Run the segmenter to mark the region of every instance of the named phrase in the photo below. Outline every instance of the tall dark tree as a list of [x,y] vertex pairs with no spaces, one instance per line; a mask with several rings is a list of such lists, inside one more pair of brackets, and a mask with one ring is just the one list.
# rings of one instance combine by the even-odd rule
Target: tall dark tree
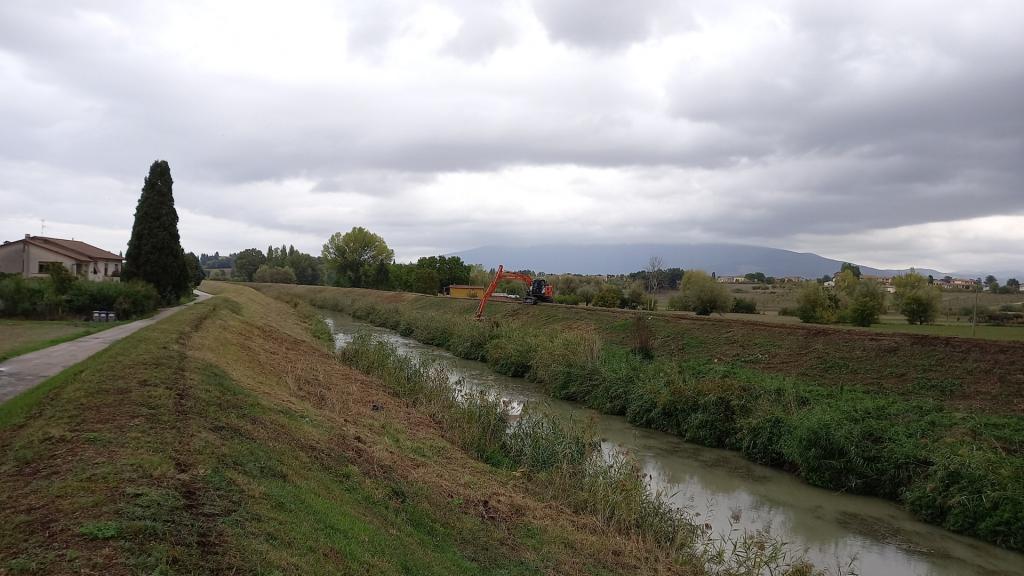
[[172,189],[173,184],[168,163],[162,160],[153,162],[146,178],[136,210],[132,232],[125,258],[122,280],[127,281],[137,279],[150,283],[155,287],[165,303],[176,303],[189,292],[191,283],[178,230],[178,217],[174,204]]

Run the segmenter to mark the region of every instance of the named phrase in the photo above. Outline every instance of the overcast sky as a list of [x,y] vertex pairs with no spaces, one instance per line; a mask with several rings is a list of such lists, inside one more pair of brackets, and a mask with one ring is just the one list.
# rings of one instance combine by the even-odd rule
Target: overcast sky
[[361,225],[383,235],[401,260],[490,244],[731,241],[806,251],[881,267],[923,266],[943,270],[1024,271],[1024,1],[969,1],[750,2],[641,0],[262,2],[73,2],[4,0],[0,5],[0,239],[39,233],[42,218],[48,235],[81,239],[115,251],[125,247],[142,181],[154,159],[169,160],[185,250],[224,253],[285,242],[316,254],[329,234]]

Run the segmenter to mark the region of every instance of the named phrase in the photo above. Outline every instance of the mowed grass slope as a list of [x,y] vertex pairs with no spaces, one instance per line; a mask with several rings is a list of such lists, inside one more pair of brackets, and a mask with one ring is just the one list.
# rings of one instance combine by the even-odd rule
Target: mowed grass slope
[[24,396],[0,406],[0,570],[1,574],[204,574],[584,574],[679,573],[642,544],[615,534],[593,519],[532,498],[515,474],[487,467],[446,442],[433,422],[386,393],[379,383],[344,366],[309,335],[309,328],[292,308],[243,287],[215,286],[218,297],[184,310],[120,342]]
[[[900,502],[924,520],[1013,549],[1024,547],[1024,344],[909,335],[880,335],[846,330],[622,312],[547,305],[491,304],[485,322],[471,321],[473,301],[339,288],[257,285],[258,289],[279,298],[340,310],[466,358],[485,361],[498,373],[531,378],[555,397],[577,401],[606,413],[621,415],[633,424],[672,433],[692,442],[739,451],[753,461],[789,470],[812,484],[826,488],[882,497]],[[634,351],[642,339],[643,353]]]

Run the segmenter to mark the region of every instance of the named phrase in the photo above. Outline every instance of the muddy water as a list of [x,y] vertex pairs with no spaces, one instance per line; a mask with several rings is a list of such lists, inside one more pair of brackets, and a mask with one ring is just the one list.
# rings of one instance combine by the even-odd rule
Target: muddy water
[[635,427],[620,417],[603,415],[576,404],[554,400],[526,380],[506,377],[491,371],[486,364],[459,359],[438,348],[428,346],[337,313],[323,311],[340,348],[358,331],[379,334],[397,345],[402,352],[424,360],[445,362],[471,385],[487,389],[519,403],[543,403],[556,413],[592,420],[607,450],[625,450],[638,460],[649,475],[652,486],[665,492],[672,502],[711,524],[718,533],[768,528],[818,566],[845,575],[852,558],[856,574],[887,576],[954,576],[1024,575],[1024,556],[948,532],[920,522],[894,504],[879,499],[836,493],[806,485],[792,475],[745,461],[736,453],[693,445],[671,435]]

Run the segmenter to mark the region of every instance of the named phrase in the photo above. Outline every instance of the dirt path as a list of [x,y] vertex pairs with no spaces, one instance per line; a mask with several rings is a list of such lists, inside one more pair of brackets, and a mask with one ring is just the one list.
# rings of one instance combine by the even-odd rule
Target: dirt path
[[65,369],[84,360],[115,342],[178,311],[186,306],[208,299],[211,295],[195,290],[197,298],[188,304],[171,308],[163,309],[154,316],[112,328],[104,331],[13,358],[0,364],[0,404],[26,390],[35,386]]

